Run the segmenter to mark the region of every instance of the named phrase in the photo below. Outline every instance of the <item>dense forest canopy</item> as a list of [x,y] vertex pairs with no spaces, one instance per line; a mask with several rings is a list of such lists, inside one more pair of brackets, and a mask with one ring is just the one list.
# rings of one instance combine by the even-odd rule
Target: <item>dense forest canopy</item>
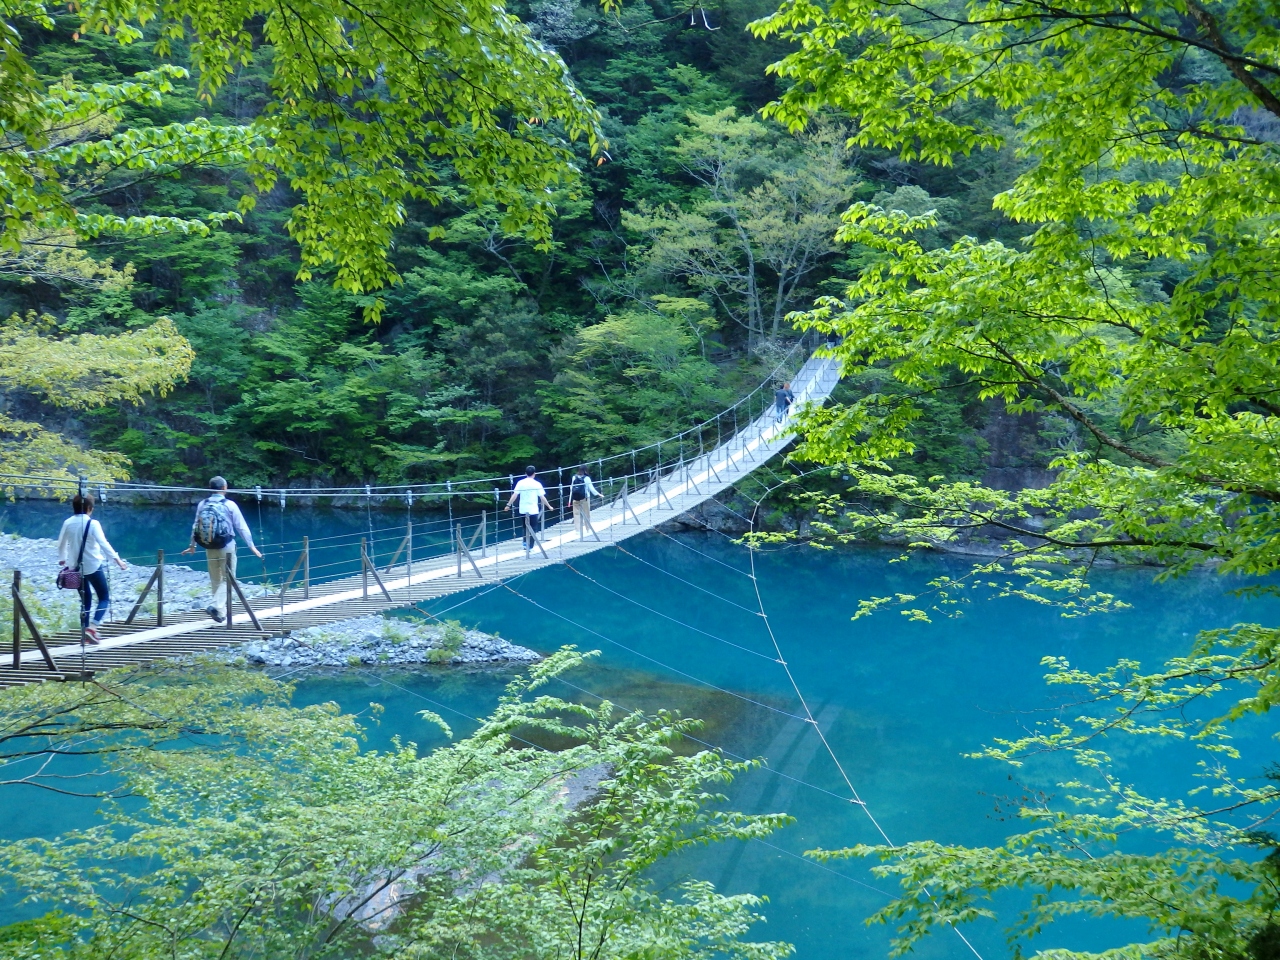
[[[793,334],[785,315],[808,304],[843,267],[849,251],[833,242],[839,212],[856,197],[948,213],[937,236],[1011,234],[989,201],[1017,168],[1011,151],[991,151],[943,177],[882,150],[846,149],[838,117],[798,137],[752,114],[780,91],[764,70],[788,45],[751,39],[745,26],[772,8],[750,0],[692,14],[656,1],[616,9],[547,0],[513,8],[527,26],[508,25],[532,63],[529,89],[503,86],[503,73],[485,88],[484,113],[439,131],[437,112],[460,109],[456,91],[430,86],[428,101],[367,79],[367,63],[385,56],[402,75],[419,68],[378,29],[381,7],[303,74],[298,44],[319,42],[249,8],[220,11],[180,36],[168,6],[134,33],[103,32],[116,8],[11,12],[17,82],[45,113],[8,126],[11,145],[61,188],[11,208],[0,267],[0,315],[36,319],[44,338],[110,337],[144,329],[167,332],[166,351],[191,362],[172,367],[173,392],[106,399],[93,411],[59,410],[27,382],[2,378],[13,418],[100,453],[78,455],[64,444],[5,468],[197,482],[218,471],[244,484],[434,480],[570,462],[653,441],[702,418],[760,379],[778,357],[772,344]],[[948,399],[937,412],[946,429],[921,428],[920,473],[956,456],[981,475],[985,413],[971,394]],[[470,62],[470,47],[425,21],[408,25],[415,43]],[[347,135],[371,155],[345,157],[364,172],[353,182],[336,160]],[[325,84],[345,113],[327,115]],[[374,110],[383,141],[364,138]],[[1037,440],[1021,460],[1045,461]],[[400,151],[398,140],[415,140],[426,152]],[[201,29],[216,30],[217,42],[201,44]],[[363,209],[377,195],[378,218]]]
[[[765,372],[796,328],[836,333],[847,378],[833,407],[808,414],[800,457],[829,467],[794,501],[822,516],[812,529],[829,538],[941,544],[975,532],[1013,534],[1007,557],[919,597],[869,598],[860,614],[898,603],[914,618],[951,614],[977,589],[1058,602],[1073,615],[1112,604],[1087,588],[1088,568],[1102,556],[1161,561],[1174,573],[1211,559],[1227,571],[1270,576],[1280,564],[1278,192],[1280,21],[1266,3],[929,2],[746,0],[690,9],[655,0],[614,7],[541,0],[506,11],[466,4],[353,8],[93,4],[65,11],[7,2],[1,66],[5,221],[0,247],[3,468],[197,482],[218,471],[245,485],[461,477],[605,454],[656,439],[718,408]],[[1064,750],[1082,765],[1066,799],[1025,807],[1029,829],[988,850],[922,843],[824,853],[878,857],[906,891],[878,917],[899,924],[903,951],[931,932],[992,915],[988,897],[1012,887],[1037,893],[1016,940],[1069,913],[1143,921],[1154,933],[1108,957],[1272,958],[1280,941],[1274,780],[1237,763],[1229,721],[1274,706],[1280,685],[1280,629],[1247,623],[1202,635],[1188,654],[1155,669],[1126,659],[1096,672],[1052,660],[1050,683],[1083,688],[1078,713],[982,750],[1016,764],[1032,753]],[[785,944],[740,945],[753,904],[691,889],[685,903],[640,898],[618,907],[628,922],[652,907],[667,925],[626,927],[629,946],[688,956],[714,936],[741,956],[782,956]],[[1210,799],[1145,797],[1111,770],[1107,736],[1185,739],[1205,748]],[[641,718],[613,728],[604,709],[573,732],[509,701],[510,720],[591,741],[583,761],[636,762],[628,804],[669,756],[670,732]],[[532,936],[560,945],[573,937],[530,920],[543,892],[573,870],[607,871],[613,853],[579,837],[548,845],[515,919],[483,902],[508,927],[492,955],[517,955]],[[701,783],[733,772],[709,759],[652,799],[654,811],[679,808],[635,844],[671,844],[700,823]],[[498,738],[459,748],[503,783],[525,790],[546,771]],[[208,787],[207,769],[152,770],[130,768],[150,795],[179,807]],[[469,922],[447,896],[441,914],[418,917],[422,944],[439,944]],[[176,864],[147,896],[158,904],[191,881],[191,859]],[[380,788],[400,764],[430,773],[446,758],[368,760]],[[362,797],[359,771],[344,770],[334,810]],[[164,829],[175,850],[189,842],[190,805]],[[734,820],[710,833],[747,836],[779,823]],[[340,887],[346,848],[331,853],[324,882]],[[1016,465],[991,454],[1014,423]],[[67,847],[65,876],[81,868],[87,848]],[[315,853],[282,816],[286,844]],[[345,744],[351,729],[310,717]],[[12,869],[39,871],[43,850]],[[242,901],[218,900],[218,922]]]

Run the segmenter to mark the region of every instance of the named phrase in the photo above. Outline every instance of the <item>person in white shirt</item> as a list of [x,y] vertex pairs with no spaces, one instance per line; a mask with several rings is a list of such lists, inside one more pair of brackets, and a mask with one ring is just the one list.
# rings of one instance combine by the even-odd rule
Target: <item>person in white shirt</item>
[[242,537],[253,554],[259,558],[263,556],[254,543],[251,532],[238,505],[226,497],[227,481],[219,475],[210,480],[212,494],[197,505],[191,541],[184,554],[194,554],[198,544],[206,549],[207,563],[213,596],[211,606],[204,611],[217,622],[225,621],[227,601],[225,583],[227,574],[234,578],[236,574],[236,536]]
[[[127,569],[127,565],[107,540],[100,523],[91,517],[95,502],[91,494],[76,495],[72,501],[73,515],[63,522],[57,544],[60,566],[77,566],[82,575],[81,598],[81,628],[87,643],[96,644],[101,640],[97,627],[105,617],[110,603],[109,586],[103,565],[108,558],[115,561],[122,570]],[[97,600],[90,625],[91,589],[96,596]]]
[[536,478],[536,469],[533,465],[526,467],[526,476],[514,485],[513,492],[505,508],[508,512],[519,500],[519,512],[524,518],[524,544],[526,555],[530,552],[537,539],[534,519],[539,515],[540,507],[544,507],[549,511],[553,509],[545,494],[545,488]]
[[600,497],[600,493],[594,485],[584,466],[578,466],[570,485],[570,498],[572,506],[575,526],[579,539],[585,539],[585,530],[590,529],[598,541],[599,537],[591,525],[590,517],[591,497]]

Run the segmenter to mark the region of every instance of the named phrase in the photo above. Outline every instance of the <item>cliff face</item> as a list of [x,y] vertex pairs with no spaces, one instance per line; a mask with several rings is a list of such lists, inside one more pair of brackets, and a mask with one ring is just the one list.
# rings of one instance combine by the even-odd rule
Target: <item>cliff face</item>
[[1011,413],[999,402],[990,405],[985,425],[977,433],[988,444],[985,459],[987,468],[982,477],[982,484],[997,489],[1011,491],[1029,488],[1044,488],[1052,482],[1055,473],[1046,468],[1055,451],[1048,449],[1042,435],[1043,415],[1036,413]]

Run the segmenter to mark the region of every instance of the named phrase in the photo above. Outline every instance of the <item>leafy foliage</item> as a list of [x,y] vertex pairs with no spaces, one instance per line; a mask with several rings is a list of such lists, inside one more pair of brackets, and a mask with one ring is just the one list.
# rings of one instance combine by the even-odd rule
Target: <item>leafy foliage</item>
[[[692,723],[672,717],[614,716],[610,703],[592,709],[539,692],[548,679],[583,659],[567,648],[513,682],[496,710],[471,736],[425,755],[399,742],[386,753],[360,750],[361,726],[333,705],[292,708],[288,688],[251,672],[222,667],[113,674],[104,684],[20,688],[5,700],[0,746],[14,758],[54,750],[104,758],[118,789],[146,801],[111,805],[108,824],[55,839],[9,844],[0,851],[0,873],[29,897],[67,910],[5,932],[11,957],[37,957],[56,947],[70,957],[125,951],[131,956],[349,956],[379,947],[403,956],[516,957],[530,953],[586,958],[659,954],[780,959],[791,951],[786,944],[744,942],[758,898],[720,896],[706,884],[689,885],[676,900],[651,887],[642,871],[666,853],[693,843],[764,835],[786,822],[785,816],[750,817],[708,809],[723,798],[705,789],[743,768],[714,754],[676,755],[673,747]],[[554,751],[534,745],[549,738],[563,745]],[[423,714],[448,732],[439,716]]]
[[[876,0],[839,0],[824,6],[795,0],[755,25],[757,32],[793,39],[799,48],[774,67],[794,84],[765,112],[796,128],[817,110],[835,108],[854,117],[854,141],[947,166],[958,156],[1013,144],[1025,166],[995,207],[1032,230],[1023,247],[970,236],[939,244],[940,213],[858,202],[847,212],[839,236],[864,251],[861,275],[800,322],[844,337],[836,351],[850,371],[882,371],[902,385],[811,416],[805,454],[826,463],[848,463],[856,494],[898,504],[875,521],[914,543],[946,542],[974,529],[1014,535],[1007,552],[1029,564],[1030,586],[1075,591],[1074,609],[1110,600],[1087,594],[1087,564],[1102,551],[1159,560],[1176,572],[1212,558],[1226,571],[1265,575],[1280,566],[1280,489],[1276,484],[1277,286],[1275,282],[1277,153],[1268,123],[1279,119],[1280,27],[1264,4],[1143,4],[1121,11],[1080,3],[1051,8],[1019,1],[917,6],[909,17]],[[1222,740],[1223,721],[1181,711],[1216,691],[1235,700],[1226,716],[1273,707],[1277,628],[1242,625],[1201,636],[1194,652],[1151,673],[1128,661],[1097,674],[1054,663],[1050,681],[1087,687],[1085,714],[988,752],[1008,760],[1041,750],[1065,750],[1104,780],[1071,784],[1077,805],[1064,811],[1047,803],[1022,811],[1033,827],[996,850],[971,850],[926,843],[846,852],[888,858],[881,870],[903,880],[905,896],[877,916],[902,922],[901,950],[935,927],[991,914],[981,901],[995,890],[1017,887],[1039,891],[1017,936],[1039,933],[1054,917],[1074,912],[1145,919],[1158,938],[1111,951],[1114,956],[1245,956],[1274,935],[1274,866],[1258,857],[1253,828],[1268,818],[1274,789],[1245,787]],[[940,476],[922,479],[893,475],[892,460],[914,452],[910,427],[924,412],[919,401],[959,378],[1013,410],[1051,414],[1064,426],[1049,488],[1010,493]],[[1110,774],[1098,738],[1123,734],[1189,737],[1213,752],[1214,807],[1145,798]],[[1153,855],[1132,853],[1123,837],[1137,827],[1162,832],[1194,846]],[[980,567],[968,582],[938,585],[943,608],[968,588],[1021,590],[989,581],[999,564]],[[1058,948],[1043,956],[1081,956]]]
[[[162,319],[148,327],[115,336],[80,334],[64,338],[49,335],[56,332],[52,318],[14,317],[0,325],[0,388],[32,394],[60,408],[84,409],[111,403],[140,405],[147,394],[167,394],[190,368],[193,355],[189,344],[168,319]],[[0,413],[0,473],[71,478],[89,475],[123,478],[128,461],[118,453],[84,450],[37,423],[17,419]]]
[[[22,231],[73,230],[79,237],[176,231],[201,233],[235,216],[234,210],[194,217],[130,216],[84,210],[84,204],[133,179],[158,176],[187,165],[242,164],[259,190],[268,190],[281,178],[303,197],[285,225],[301,250],[301,279],[321,268],[332,268],[336,286],[355,294],[378,289],[397,279],[386,254],[409,199],[437,204],[456,194],[439,167],[448,162],[457,185],[475,200],[499,204],[508,230],[528,225],[537,239],[546,240],[551,209],[545,191],[571,176],[571,139],[597,142],[596,115],[573,86],[560,59],[536,42],[522,24],[499,7],[458,2],[413,7],[373,4],[351,7],[140,3],[91,0],[76,6],[79,33],[106,33],[125,45],[151,38],[160,57],[183,48],[199,78],[198,93],[211,98],[266,44],[270,47],[268,97],[249,123],[216,125],[203,116],[172,124],[115,130],[130,102],[158,106],[186,74],[185,68],[164,63],[123,83],[43,82],[25,58],[18,32],[5,33],[3,119],[11,149],[5,153],[5,228],[0,241],[8,251],[20,250]],[[4,6],[5,21],[20,17],[37,29],[56,25],[45,6],[25,1]],[[244,193],[239,211],[253,208],[254,195]],[[381,302],[371,300],[365,313],[375,319]],[[528,121],[508,124],[511,114]]]

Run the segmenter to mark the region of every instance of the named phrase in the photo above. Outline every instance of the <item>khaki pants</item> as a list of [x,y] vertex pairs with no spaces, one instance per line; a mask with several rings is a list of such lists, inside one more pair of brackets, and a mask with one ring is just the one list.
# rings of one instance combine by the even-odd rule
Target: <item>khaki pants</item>
[[212,606],[224,619],[227,612],[227,588],[225,574],[228,569],[233,578],[236,574],[236,546],[234,542],[223,548],[207,548],[206,553],[209,574],[213,595]]
[[590,528],[590,498],[580,500],[572,501],[575,528],[579,539],[584,539],[586,530]]

